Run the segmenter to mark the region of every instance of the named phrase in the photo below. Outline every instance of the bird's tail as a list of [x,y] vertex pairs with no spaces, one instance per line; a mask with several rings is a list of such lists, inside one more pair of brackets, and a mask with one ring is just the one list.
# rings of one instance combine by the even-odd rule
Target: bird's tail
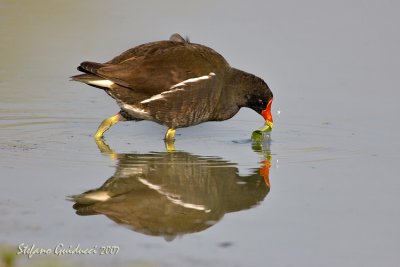
[[76,81],[84,83],[89,84],[90,80],[91,81],[102,79],[98,76],[93,74],[81,74],[73,76],[70,77],[72,81]]

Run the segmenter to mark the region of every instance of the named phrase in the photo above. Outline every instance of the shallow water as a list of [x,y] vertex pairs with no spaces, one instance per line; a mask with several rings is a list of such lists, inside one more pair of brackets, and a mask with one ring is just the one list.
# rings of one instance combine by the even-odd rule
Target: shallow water
[[[0,5],[0,120],[1,181],[0,194],[0,245],[10,245],[16,252],[19,244],[53,249],[58,245],[87,248],[116,245],[119,249],[117,255],[35,255],[28,261],[28,255],[19,256],[18,263],[24,265],[54,257],[63,262],[82,265],[155,266],[399,266],[400,184],[397,168],[399,160],[398,123],[399,45],[397,3],[335,1],[327,5],[317,1],[274,3],[255,2],[250,4],[223,1],[185,4],[173,1],[167,4],[150,1],[139,5],[130,1],[66,3],[49,1],[2,1]],[[274,92],[274,127],[270,140],[255,145],[250,140],[251,132],[262,125],[262,118],[251,110],[242,109],[237,116],[225,122],[209,123],[178,130],[175,153],[167,153],[162,140],[165,128],[150,122],[122,122],[106,133],[106,144],[97,145],[92,136],[101,120],[118,111],[116,104],[107,95],[96,89],[69,81],[67,77],[76,74],[76,65],[84,60],[105,61],[133,45],[166,38],[173,32],[188,34],[192,41],[209,45],[225,56],[231,65],[264,77]]]

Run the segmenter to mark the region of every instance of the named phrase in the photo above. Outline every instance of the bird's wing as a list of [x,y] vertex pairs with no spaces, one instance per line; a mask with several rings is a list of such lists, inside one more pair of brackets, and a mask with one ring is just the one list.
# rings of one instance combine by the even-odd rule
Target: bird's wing
[[188,79],[174,85],[168,90],[152,96],[151,97],[140,102],[141,107],[145,110],[147,110],[152,114],[154,119],[163,122],[171,122],[170,124],[180,127],[187,126],[185,125],[181,125],[179,121],[174,122],[174,120],[178,120],[185,114],[184,124],[191,125],[199,123],[204,121],[209,120],[221,95],[221,80],[212,72],[207,75]]
[[[84,76],[75,76],[71,78],[106,90],[109,94],[120,102],[130,105],[134,105],[153,96],[161,94],[168,91],[175,85],[187,80],[207,75],[212,72],[218,75],[223,75],[230,66],[222,56],[210,48],[197,44],[182,41],[183,37],[173,35],[169,41],[161,41],[144,44],[130,49],[124,52],[120,55],[105,63],[86,62],[82,62],[78,69],[88,75]],[[200,84],[196,86],[190,85],[185,88],[200,87]],[[203,84],[208,84],[212,81],[208,81]],[[173,94],[169,91],[168,95]]]
[[[217,73],[229,66],[221,56],[211,49],[200,45],[169,41],[162,41],[148,44],[135,48],[137,51],[126,54],[123,59],[121,57],[119,63],[106,63],[96,69],[96,74],[104,78],[112,81],[120,85],[148,95],[149,97],[169,90],[174,85],[185,80],[206,75],[211,72]],[[129,54],[131,57],[126,56]]]

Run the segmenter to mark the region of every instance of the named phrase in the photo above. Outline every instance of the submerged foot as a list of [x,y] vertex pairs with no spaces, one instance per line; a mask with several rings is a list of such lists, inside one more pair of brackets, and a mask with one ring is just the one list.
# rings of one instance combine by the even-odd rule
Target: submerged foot
[[167,152],[174,152],[176,150],[175,147],[174,141],[169,141],[165,140],[165,147]]
[[174,137],[176,132],[176,129],[169,128],[166,133],[165,135],[164,142],[165,140],[165,145],[167,152],[171,152],[175,151],[175,147],[174,143],[175,139]]

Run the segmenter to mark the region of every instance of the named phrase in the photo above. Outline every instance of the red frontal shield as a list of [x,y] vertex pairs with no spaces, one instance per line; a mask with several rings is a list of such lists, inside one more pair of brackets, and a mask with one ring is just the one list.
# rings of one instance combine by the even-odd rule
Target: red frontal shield
[[261,112],[263,113],[261,113],[264,118],[266,122],[266,124],[268,124],[272,129],[273,121],[271,110],[273,99],[274,98],[271,98],[267,105],[266,109]]

